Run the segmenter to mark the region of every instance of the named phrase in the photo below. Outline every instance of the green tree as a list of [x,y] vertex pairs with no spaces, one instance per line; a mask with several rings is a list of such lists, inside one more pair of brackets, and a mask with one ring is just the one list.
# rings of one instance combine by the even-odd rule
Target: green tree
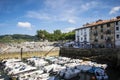
[[54,40],[58,41],[58,39],[59,41],[62,34],[61,30],[55,30],[54,33]]
[[74,40],[75,38],[75,32],[74,31],[66,33],[62,33],[61,30],[54,30],[54,32],[53,33],[49,33],[45,30],[39,30],[38,29],[37,33],[36,37],[37,36],[39,40],[41,39],[45,40],[46,39],[50,41],[54,41],[63,40],[61,41],[66,40]]
[[61,35],[62,34],[61,30],[54,30],[54,34],[57,35]]
[[38,29],[37,34],[38,39],[42,39],[43,40],[48,39],[49,33],[45,30],[39,30]]
[[51,41],[55,41],[54,36],[55,35],[51,33],[50,35],[49,33],[48,40]]
[[67,33],[63,33],[61,34],[59,39],[61,40],[65,40],[65,37]]
[[75,32],[74,31],[66,33],[65,38],[67,40],[75,40]]
[[2,39],[3,42],[12,42],[13,41],[11,36],[4,36]]

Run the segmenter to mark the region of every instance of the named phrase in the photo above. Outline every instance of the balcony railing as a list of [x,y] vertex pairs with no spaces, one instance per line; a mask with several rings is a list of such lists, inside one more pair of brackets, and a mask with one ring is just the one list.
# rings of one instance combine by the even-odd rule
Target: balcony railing
[[111,34],[111,30],[106,30],[105,33],[107,34]]
[[98,42],[98,39],[95,39],[94,42]]
[[111,42],[112,39],[109,37],[106,39],[105,38],[106,42]]
[[96,32],[94,32],[93,35],[96,36],[99,34]]

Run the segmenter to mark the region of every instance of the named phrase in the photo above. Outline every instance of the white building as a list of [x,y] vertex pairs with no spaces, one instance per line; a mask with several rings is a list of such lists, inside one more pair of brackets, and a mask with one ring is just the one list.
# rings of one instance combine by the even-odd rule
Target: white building
[[89,44],[90,42],[90,28],[86,27],[82,27],[82,28],[75,29],[75,41],[80,43],[81,44]]
[[116,47],[120,47],[120,20],[118,21],[116,21],[115,24],[115,45]]

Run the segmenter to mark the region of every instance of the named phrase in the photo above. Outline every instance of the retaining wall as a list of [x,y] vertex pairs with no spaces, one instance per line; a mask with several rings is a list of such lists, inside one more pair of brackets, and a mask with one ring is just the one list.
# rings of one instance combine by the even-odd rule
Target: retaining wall
[[110,65],[111,66],[115,67],[119,67],[120,65],[120,49],[110,48],[100,48],[86,49],[72,48],[60,48],[60,54],[58,55],[62,56],[74,58],[88,58],[92,60],[94,60],[101,63],[106,63]]

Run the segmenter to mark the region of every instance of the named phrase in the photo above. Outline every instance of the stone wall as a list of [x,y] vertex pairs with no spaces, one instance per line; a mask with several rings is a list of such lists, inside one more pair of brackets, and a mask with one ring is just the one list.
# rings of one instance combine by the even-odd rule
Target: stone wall
[[[115,45],[114,40],[114,22],[111,23],[103,24],[91,27],[90,33],[91,31],[90,36],[90,43],[96,45],[97,45],[97,44],[102,46],[107,47],[109,43],[111,46],[112,47],[114,47],[114,43]],[[109,40],[108,38],[109,36]],[[107,25],[108,24],[110,25]],[[101,38],[101,36],[102,36],[102,37]]]
[[106,63],[111,66],[116,67],[120,66],[120,49],[108,48],[104,48],[90,49],[85,49],[71,48],[61,48],[60,50],[60,54],[58,55],[62,56],[74,58],[85,58],[86,59],[87,58],[91,60],[94,60],[101,63]]

